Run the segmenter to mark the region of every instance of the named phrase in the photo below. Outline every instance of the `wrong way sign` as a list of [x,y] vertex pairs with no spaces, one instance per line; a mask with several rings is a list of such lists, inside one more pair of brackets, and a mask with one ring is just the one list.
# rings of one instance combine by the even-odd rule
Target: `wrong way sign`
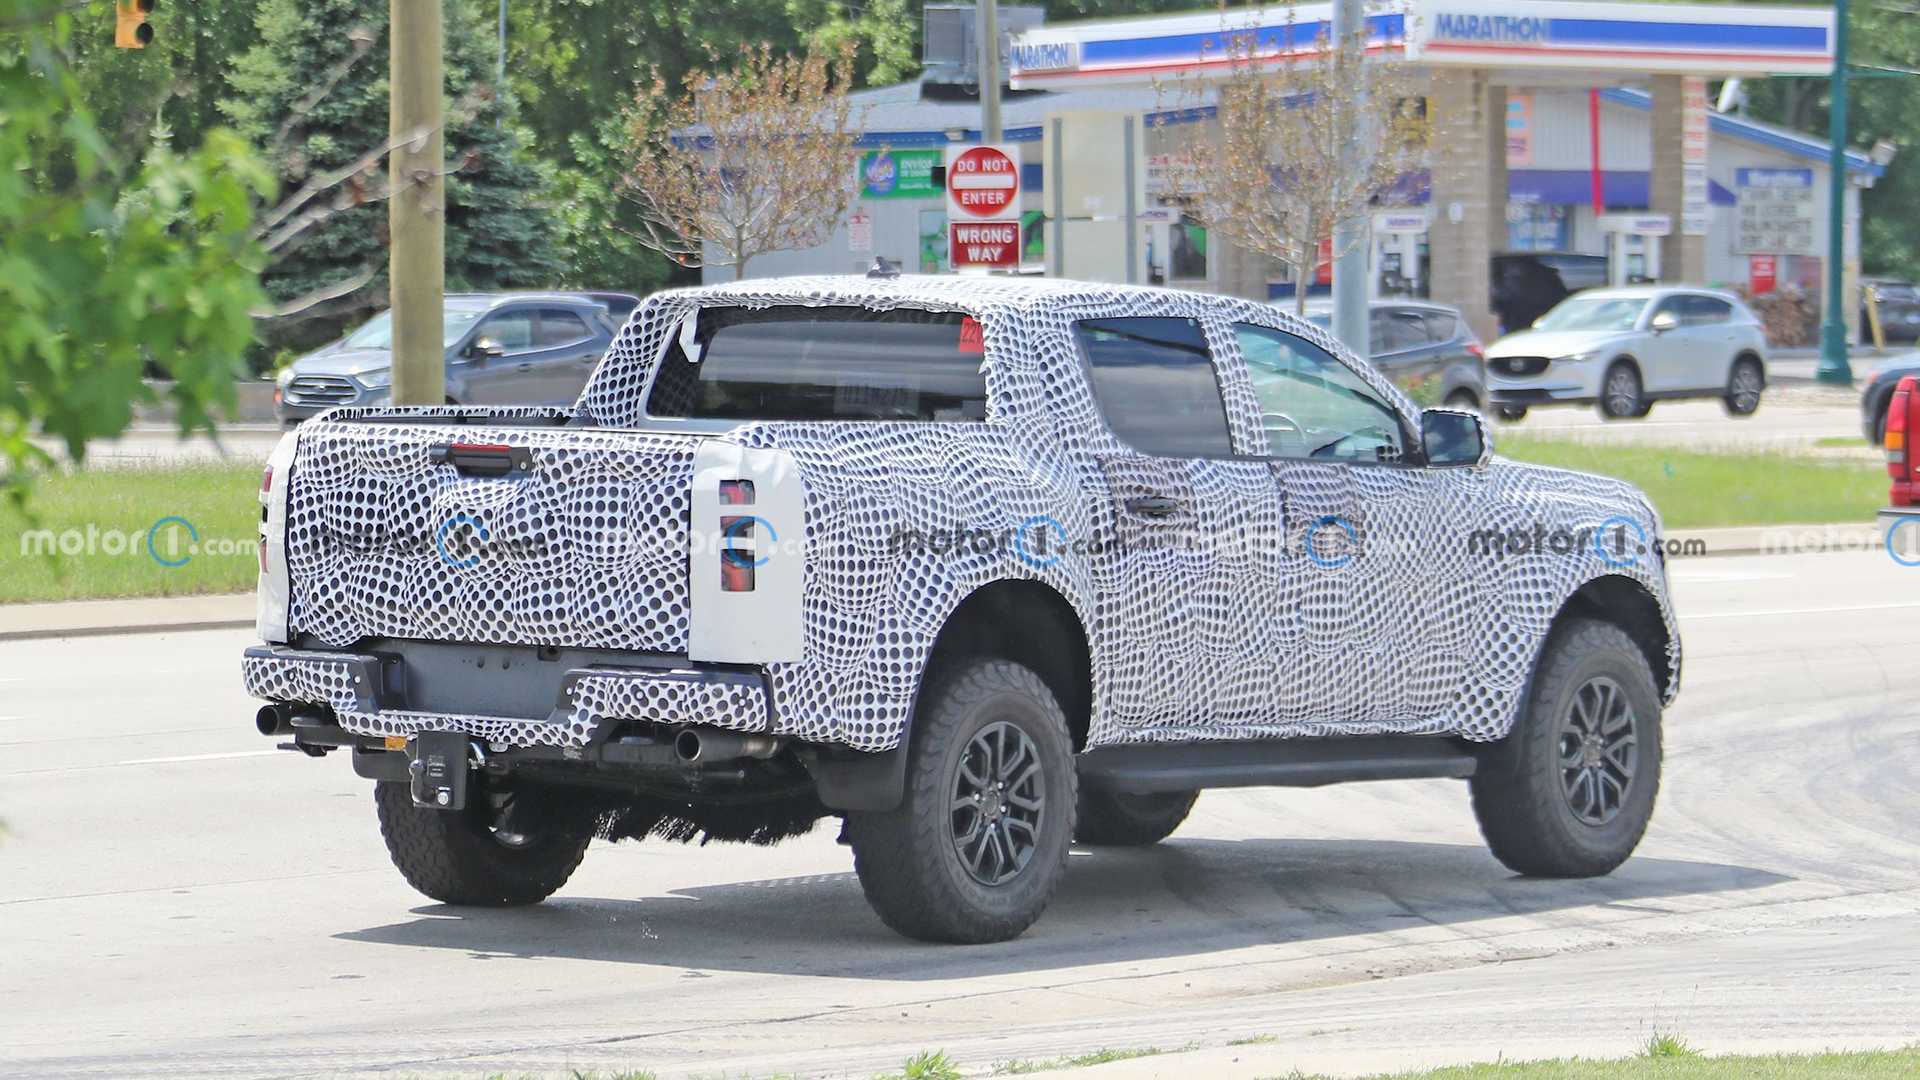
[[975,145],[950,145],[946,151],[945,183],[950,211],[963,219],[994,219],[1017,214],[1020,183],[1020,163],[1018,147],[1006,144],[979,144]]
[[1021,246],[1021,223],[1015,219],[1006,221],[954,222],[949,225],[949,254],[953,269],[976,268],[1010,268],[1019,266]]

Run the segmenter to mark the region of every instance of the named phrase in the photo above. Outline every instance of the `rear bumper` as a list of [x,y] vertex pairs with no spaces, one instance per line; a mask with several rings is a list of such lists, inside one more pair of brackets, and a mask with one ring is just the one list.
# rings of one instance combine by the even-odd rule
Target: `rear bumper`
[[405,736],[424,731],[459,731],[499,747],[545,746],[576,750],[604,741],[618,721],[707,726],[750,732],[769,731],[769,697],[764,678],[759,673],[685,666],[631,667],[606,665],[568,668],[562,675],[551,709],[543,716],[507,716],[421,710],[408,700],[404,663],[391,655],[257,645],[246,649],[242,662],[243,687],[255,698],[328,707],[344,731],[372,737]]

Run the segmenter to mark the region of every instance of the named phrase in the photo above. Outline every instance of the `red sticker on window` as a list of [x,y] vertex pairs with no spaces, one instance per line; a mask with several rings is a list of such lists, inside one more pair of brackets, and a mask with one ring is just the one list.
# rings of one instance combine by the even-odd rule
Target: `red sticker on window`
[[982,329],[979,323],[972,316],[967,316],[961,321],[958,345],[958,351],[963,353],[984,354],[984,346]]

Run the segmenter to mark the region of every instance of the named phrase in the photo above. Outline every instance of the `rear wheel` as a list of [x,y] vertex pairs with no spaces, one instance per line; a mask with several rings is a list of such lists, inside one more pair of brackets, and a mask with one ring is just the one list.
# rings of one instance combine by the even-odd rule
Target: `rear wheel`
[[940,682],[915,714],[903,801],[891,812],[850,812],[846,820],[857,872],[869,903],[888,926],[911,939],[954,943],[983,943],[1010,940],[1024,931],[1043,911],[1062,877],[1074,828],[1077,779],[1065,715],[1044,682],[1032,670],[1011,661],[982,658],[969,661]]
[[1759,407],[1764,387],[1764,374],[1758,361],[1750,357],[1743,357],[1735,361],[1730,370],[1727,389],[1723,399],[1723,406],[1729,415],[1738,417],[1751,415]]
[[1081,787],[1076,817],[1075,840],[1090,846],[1143,846],[1159,842],[1173,833],[1189,814],[1199,795],[1198,790],[1157,794],[1128,794]]
[[[582,818],[571,820],[552,814],[511,814],[510,802],[473,790],[463,811],[415,807],[407,782],[381,782],[375,785],[375,798],[382,834],[393,862],[415,889],[442,903],[473,906],[520,906],[538,903],[563,886],[582,859],[592,837],[592,821]],[[538,825],[516,826],[515,820],[539,819]]]
[[1556,629],[1542,654],[1521,713],[1508,737],[1486,749],[1471,782],[1473,809],[1494,857],[1518,873],[1549,877],[1583,877],[1607,874],[1633,853],[1649,822],[1658,790],[1661,767],[1661,705],[1647,661],[1635,643],[1617,625],[1579,618]]
[[1600,414],[1607,419],[1637,418],[1646,415],[1651,405],[1644,400],[1644,392],[1639,373],[1632,363],[1618,361],[1609,368],[1603,381],[1600,402]]
[[1479,402],[1472,392],[1465,390],[1457,390],[1446,398],[1444,403],[1447,408],[1478,413],[1482,410]]

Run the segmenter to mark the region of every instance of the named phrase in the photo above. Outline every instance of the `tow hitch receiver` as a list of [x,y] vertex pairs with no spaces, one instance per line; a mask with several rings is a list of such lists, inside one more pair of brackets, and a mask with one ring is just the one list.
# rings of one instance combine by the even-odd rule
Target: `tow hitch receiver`
[[417,806],[456,811],[464,808],[467,796],[469,737],[466,733],[437,731],[417,733],[409,744],[408,751],[412,801]]

